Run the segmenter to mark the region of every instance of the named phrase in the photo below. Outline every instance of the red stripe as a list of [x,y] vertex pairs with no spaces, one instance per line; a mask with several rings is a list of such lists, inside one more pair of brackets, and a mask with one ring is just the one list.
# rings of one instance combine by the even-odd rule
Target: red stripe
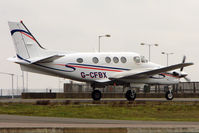
[[67,65],[72,67],[83,68],[90,69],[99,70],[110,71],[119,72],[123,72],[120,70],[113,70],[109,69],[97,68],[87,67],[81,66],[71,65]]
[[35,41],[35,39],[31,36],[23,32],[19,32],[21,33],[33,40]]
[[169,74],[164,73],[160,73],[166,76],[174,77],[175,78],[179,78],[179,77]]
[[[115,70],[107,69],[99,68],[87,67],[83,66],[71,65],[67,65],[69,66],[79,68],[91,69],[98,70],[110,71],[119,72],[123,72],[120,70]],[[63,64],[57,64],[55,65],[66,66]]]

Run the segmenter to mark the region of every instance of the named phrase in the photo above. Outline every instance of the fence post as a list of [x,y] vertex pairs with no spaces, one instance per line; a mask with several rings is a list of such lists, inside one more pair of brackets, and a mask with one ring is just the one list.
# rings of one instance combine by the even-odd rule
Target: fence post
[[193,82],[193,93],[196,93],[196,84],[197,83]]
[[178,94],[178,85],[180,84],[175,84],[176,94]]
[[157,85],[155,85],[155,93],[157,93]]

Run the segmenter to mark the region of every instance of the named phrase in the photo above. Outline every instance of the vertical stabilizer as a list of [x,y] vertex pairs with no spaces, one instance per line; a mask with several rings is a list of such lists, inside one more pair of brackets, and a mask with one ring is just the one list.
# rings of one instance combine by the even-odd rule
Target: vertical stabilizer
[[43,54],[45,50],[38,42],[28,29],[26,27],[23,23],[22,21],[20,22],[8,22],[8,23],[15,47],[17,56],[19,56],[25,59],[34,58],[32,57],[37,57]]

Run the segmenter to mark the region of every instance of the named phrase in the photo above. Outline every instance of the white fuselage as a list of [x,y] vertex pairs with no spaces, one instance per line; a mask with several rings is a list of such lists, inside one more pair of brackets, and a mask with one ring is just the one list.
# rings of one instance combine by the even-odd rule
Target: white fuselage
[[[43,62],[31,64],[27,64],[25,60],[24,63],[19,63],[21,66],[22,70],[28,71],[45,74],[55,76],[66,78],[79,81],[88,82],[106,82],[110,81],[109,77],[115,76],[113,75],[123,72],[127,72],[131,70],[135,70],[135,72],[138,70],[151,70],[163,67],[163,66],[149,62],[142,56],[136,53],[130,52],[109,52],[99,53],[93,52],[95,53],[69,53],[62,57],[52,62]],[[175,84],[179,82],[179,78],[175,77],[172,75],[168,73],[162,73],[160,74],[151,76],[147,78],[141,79],[132,79],[134,80],[129,79],[125,79],[124,82],[128,83],[141,84]]]

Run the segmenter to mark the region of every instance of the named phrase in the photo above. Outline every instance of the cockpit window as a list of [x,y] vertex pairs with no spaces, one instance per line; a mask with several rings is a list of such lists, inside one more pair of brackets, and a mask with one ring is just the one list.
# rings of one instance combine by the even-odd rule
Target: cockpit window
[[141,56],[141,62],[143,63],[147,63],[149,61],[143,56]]
[[135,56],[134,59],[134,60],[136,63],[140,63],[140,57],[139,56]]

